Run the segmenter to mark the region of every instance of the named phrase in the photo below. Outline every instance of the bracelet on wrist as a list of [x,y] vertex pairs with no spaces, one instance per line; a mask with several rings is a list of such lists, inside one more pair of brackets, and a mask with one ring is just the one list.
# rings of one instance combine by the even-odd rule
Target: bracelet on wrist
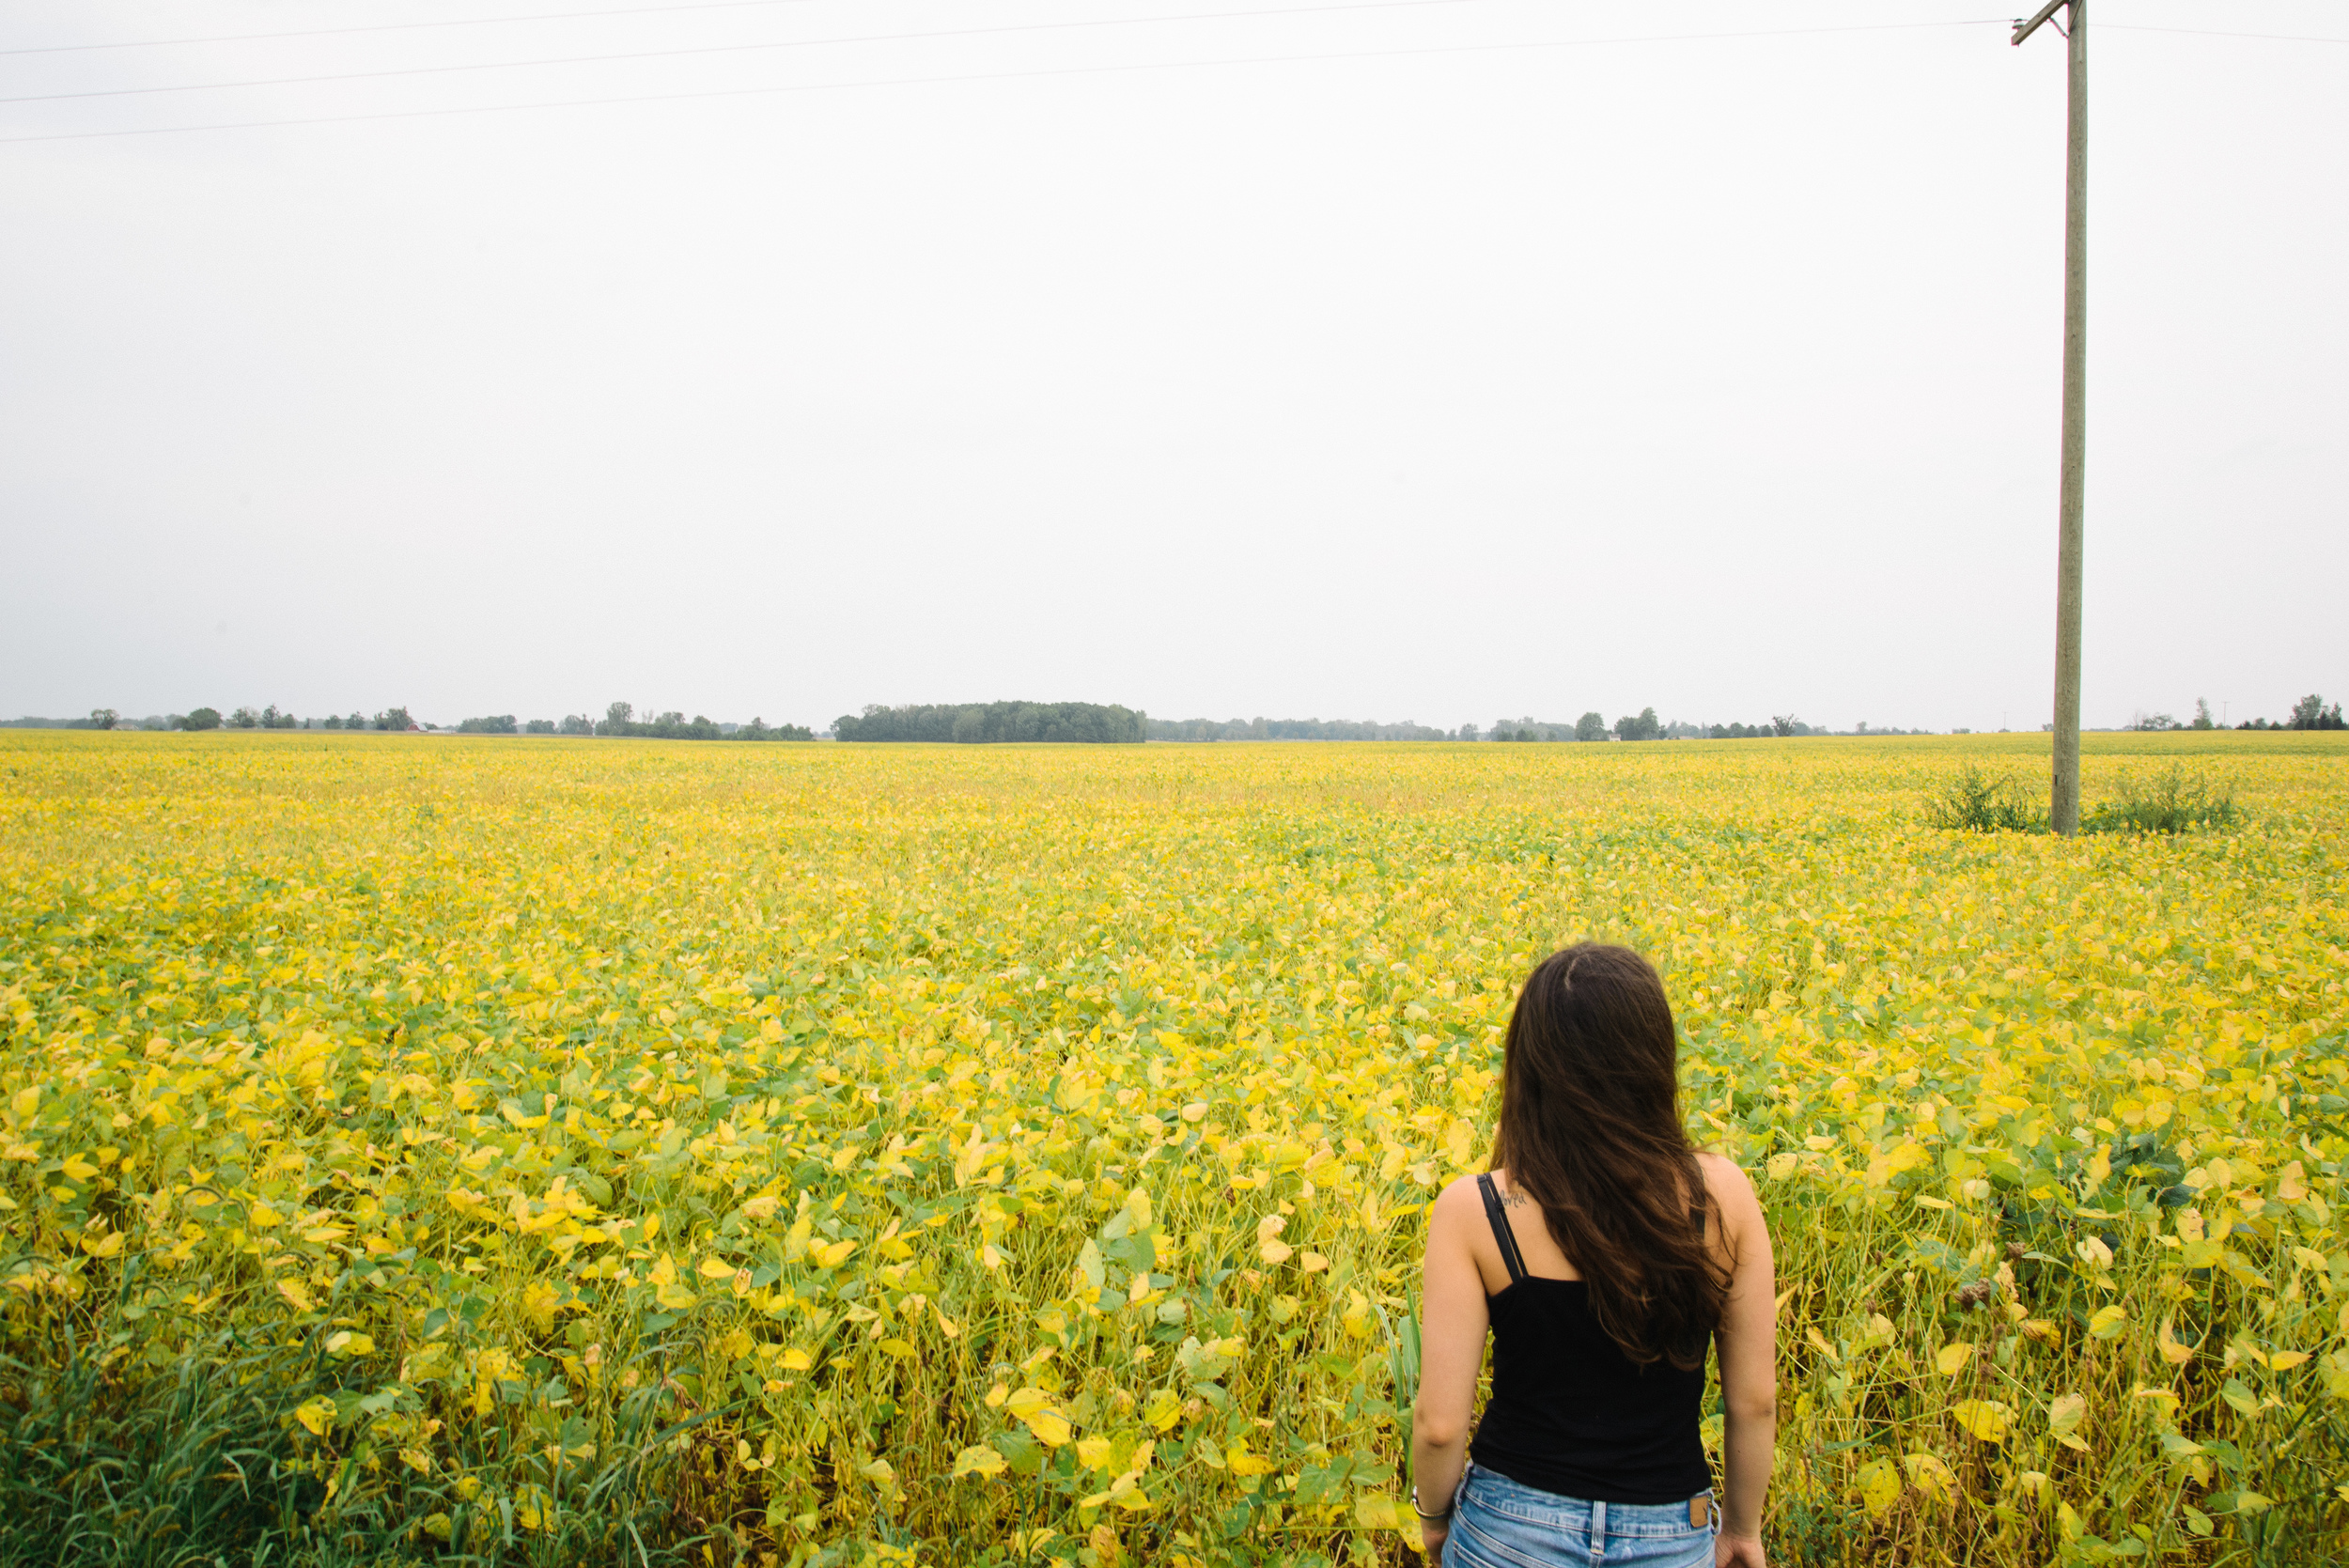
[[1414,1485],[1411,1491],[1411,1499],[1414,1510],[1420,1520],[1425,1523],[1439,1523],[1452,1518],[1455,1508],[1449,1505],[1439,1513],[1429,1513],[1421,1506],[1418,1487]]

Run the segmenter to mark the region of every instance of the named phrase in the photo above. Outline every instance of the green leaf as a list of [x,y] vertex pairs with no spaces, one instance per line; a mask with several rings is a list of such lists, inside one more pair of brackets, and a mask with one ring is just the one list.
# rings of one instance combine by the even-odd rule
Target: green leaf
[[1024,1429],[1013,1428],[991,1435],[988,1439],[988,1444],[1006,1459],[1015,1472],[1023,1476],[1034,1476],[1041,1468],[1045,1455],[1044,1446]]

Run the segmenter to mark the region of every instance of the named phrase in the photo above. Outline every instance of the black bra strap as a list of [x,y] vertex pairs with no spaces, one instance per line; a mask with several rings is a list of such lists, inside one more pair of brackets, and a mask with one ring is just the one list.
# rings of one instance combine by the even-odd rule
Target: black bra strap
[[1486,1211],[1511,1281],[1515,1283],[1529,1276],[1503,1209],[1501,1201],[1489,1173],[1479,1173],[1477,1181]]

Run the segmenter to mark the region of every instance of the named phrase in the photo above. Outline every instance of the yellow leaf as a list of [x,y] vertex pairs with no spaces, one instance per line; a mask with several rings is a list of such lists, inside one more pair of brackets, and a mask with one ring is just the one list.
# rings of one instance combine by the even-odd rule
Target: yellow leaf
[[736,1272],[736,1265],[727,1260],[712,1255],[702,1260],[696,1271],[705,1279],[729,1279]]
[[81,1238],[80,1247],[86,1253],[94,1258],[113,1258],[123,1250],[124,1239],[121,1232],[108,1231],[101,1234],[86,1234]]
[[2128,1313],[2120,1305],[2112,1304],[2100,1309],[2091,1316],[2089,1323],[2090,1332],[2093,1338],[2108,1340],[2117,1337],[2126,1324]]
[[1880,1515],[1889,1510],[1898,1499],[1904,1488],[1899,1468],[1889,1460],[1878,1459],[1862,1466],[1857,1479],[1862,1499],[1871,1516]]
[[1113,1446],[1110,1438],[1097,1436],[1078,1440],[1076,1447],[1079,1461],[1086,1469],[1106,1469],[1111,1463]]
[[975,1445],[959,1450],[951,1474],[957,1479],[971,1475],[990,1478],[1003,1472],[1008,1463],[997,1450],[982,1445]]
[[1357,1523],[1365,1529],[1392,1529],[1398,1528],[1398,1513],[1395,1498],[1365,1493],[1357,1498],[1355,1511]]
[[1067,1443],[1072,1435],[1072,1427],[1066,1417],[1051,1405],[1050,1396],[1044,1390],[1027,1386],[1010,1395],[1006,1406],[1011,1415],[1023,1422],[1039,1440],[1048,1446],[1056,1448]]
[[2048,1419],[2050,1432],[2061,1444],[2080,1452],[2088,1452],[2088,1445],[2075,1434],[2085,1413],[2087,1403],[2085,1396],[2077,1393],[2067,1393],[2055,1398],[2049,1403]]
[[796,1346],[786,1350],[783,1354],[780,1364],[785,1371],[804,1372],[812,1368],[812,1357],[807,1350]]
[[1224,1456],[1229,1468],[1236,1474],[1252,1477],[1269,1473],[1277,1467],[1273,1460],[1250,1452],[1242,1444],[1235,1444],[1227,1449]]
[[1935,1356],[1935,1365],[1942,1375],[1954,1378],[1968,1365],[1976,1352],[1976,1345],[1962,1342],[1953,1342],[1943,1346]]
[[340,1330],[328,1337],[324,1346],[330,1354],[349,1357],[371,1354],[375,1348],[370,1336],[348,1330]]
[[281,1296],[299,1312],[307,1313],[315,1310],[313,1301],[305,1286],[298,1280],[287,1279],[278,1281],[276,1287]]
[[846,1261],[857,1249],[858,1243],[852,1239],[845,1239],[824,1245],[816,1249],[813,1255],[817,1266],[828,1269],[835,1267]]
[[1164,1432],[1170,1429],[1180,1420],[1182,1413],[1181,1399],[1170,1389],[1162,1388],[1155,1391],[1143,1411],[1143,1420],[1155,1430]]
[[324,1436],[334,1422],[336,1412],[336,1404],[330,1398],[320,1396],[305,1401],[295,1408],[294,1415],[301,1424],[315,1436]]
[[2003,1443],[2014,1415],[2011,1407],[1999,1401],[1969,1399],[1953,1404],[1950,1412],[1962,1427],[1979,1440],[1990,1443]]
[[1948,1500],[1955,1492],[1955,1479],[1946,1463],[1937,1456],[1921,1450],[1905,1457],[1902,1463],[1911,1483],[1929,1496],[1940,1500]]
[[522,1289],[520,1304],[521,1312],[534,1329],[542,1335],[552,1331],[561,1298],[552,1285],[544,1281],[534,1281]]

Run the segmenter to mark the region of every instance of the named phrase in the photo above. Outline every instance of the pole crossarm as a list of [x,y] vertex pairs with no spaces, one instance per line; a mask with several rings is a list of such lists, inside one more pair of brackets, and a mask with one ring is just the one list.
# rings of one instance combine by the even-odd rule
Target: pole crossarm
[[2052,18],[2055,12],[2067,4],[2069,0],[2051,0],[2035,14],[2028,20],[2017,19],[2015,23],[2015,31],[2010,43],[2018,46],[2034,32]]

